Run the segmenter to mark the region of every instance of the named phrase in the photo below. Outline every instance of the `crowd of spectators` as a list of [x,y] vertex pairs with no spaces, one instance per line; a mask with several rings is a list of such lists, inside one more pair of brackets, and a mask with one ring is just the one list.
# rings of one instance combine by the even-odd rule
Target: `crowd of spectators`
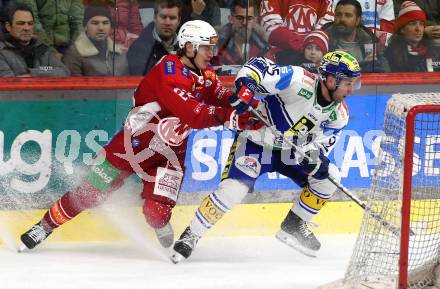
[[[282,65],[299,65],[315,73],[319,58],[329,50],[346,50],[358,59],[364,72],[409,72],[440,71],[440,0],[258,0],[158,0],[146,2],[137,0],[0,0],[0,77],[61,76],[145,75],[163,56],[177,51],[176,38],[179,27],[187,21],[197,19],[207,21],[216,28],[219,34],[218,53],[211,64],[216,67],[239,66],[251,57],[264,56]],[[144,9],[152,10],[151,17],[145,18]]]

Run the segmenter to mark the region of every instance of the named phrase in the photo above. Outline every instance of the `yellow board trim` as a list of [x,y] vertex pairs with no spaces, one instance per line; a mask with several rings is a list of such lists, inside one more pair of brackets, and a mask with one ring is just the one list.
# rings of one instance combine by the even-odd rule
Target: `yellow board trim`
[[[290,203],[271,203],[267,204],[243,204],[236,207],[227,214],[208,232],[207,236],[255,236],[274,235],[279,228],[280,224],[291,207]],[[49,241],[91,241],[122,240],[127,239],[126,235],[115,226],[101,208],[84,212],[58,229],[51,235]],[[358,233],[363,212],[356,204],[349,202],[329,202],[313,220],[319,227],[313,230],[317,233]],[[19,235],[28,229],[42,217],[46,210],[30,210],[26,211],[0,211],[0,220],[1,232],[7,232],[18,241]],[[198,206],[177,206],[174,210],[171,222],[178,236],[190,222]],[[135,217],[140,227],[145,223],[146,228],[140,228],[140,231],[146,231],[153,235],[152,230],[148,229],[143,218],[141,207],[132,207],[130,208],[122,208],[112,212],[113,218],[121,217],[121,223],[132,220],[126,217],[131,215]],[[0,234],[0,238],[5,237]]]

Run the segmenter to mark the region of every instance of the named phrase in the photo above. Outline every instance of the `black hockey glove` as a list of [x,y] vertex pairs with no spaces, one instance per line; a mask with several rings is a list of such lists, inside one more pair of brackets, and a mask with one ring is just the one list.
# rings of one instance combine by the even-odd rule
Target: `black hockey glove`
[[325,179],[329,176],[329,166],[330,162],[328,158],[319,150],[312,150],[305,153],[309,158],[304,157],[299,163],[304,171],[308,174],[315,178],[320,180]]

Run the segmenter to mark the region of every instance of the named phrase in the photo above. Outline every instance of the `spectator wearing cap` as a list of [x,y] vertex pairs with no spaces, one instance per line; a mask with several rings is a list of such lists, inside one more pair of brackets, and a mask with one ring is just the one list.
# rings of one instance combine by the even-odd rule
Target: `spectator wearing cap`
[[51,48],[34,37],[34,18],[31,8],[24,4],[13,4],[8,7],[5,25],[6,32],[2,40],[0,40],[0,77],[19,77],[42,76],[69,76],[69,71],[61,61],[56,58],[55,52]]
[[110,12],[107,7],[97,6],[88,6],[85,11],[83,23],[84,30],[64,54],[63,61],[70,69],[72,76],[92,76],[115,75],[128,75],[128,65],[126,55],[122,48],[109,37],[112,21]]
[[315,30],[306,35],[304,41],[301,53],[284,53],[278,53],[277,56],[276,62],[281,65],[295,65],[300,66],[304,68],[313,73],[317,73],[317,67],[323,55],[328,52],[329,46],[329,40],[328,36],[324,31],[320,30]]
[[389,68],[385,58],[383,56],[383,47],[377,45],[379,39],[368,28],[363,25],[361,20],[362,12],[362,8],[359,2],[355,0],[340,0],[337,4],[335,10],[335,19],[333,23],[326,24],[322,29],[328,34],[330,41],[330,50],[340,50],[347,51],[357,59],[361,67],[363,72],[384,72],[389,71]]
[[426,15],[422,9],[413,1],[404,1],[401,6],[395,25],[395,33],[392,37],[389,45],[385,53],[390,65],[391,71],[398,72],[415,72],[440,71],[440,53],[438,47],[435,47],[430,39],[426,38],[424,34],[426,21]]
[[113,21],[113,28],[110,33],[110,37],[123,47],[124,49],[128,49],[134,40],[138,38],[143,29],[139,8],[138,0],[83,0],[85,5],[103,6],[107,6],[111,13]]
[[424,34],[429,38],[433,40],[433,45],[437,46],[440,50],[440,0],[416,0],[414,1],[425,13],[427,18],[426,23]]
[[35,17],[35,36],[49,46],[53,47],[58,51],[57,56],[60,60],[63,53],[68,47],[78,36],[83,29],[82,24],[84,9],[82,0],[65,0],[61,1],[57,0],[17,0],[15,1],[27,4],[32,10]]
[[[251,57],[264,56],[269,50],[269,45],[263,38],[255,27],[257,25],[256,20],[257,7],[253,0],[234,0],[233,4],[230,10],[230,14],[228,17],[229,23],[223,26],[219,33],[218,50],[218,55],[212,59],[211,63],[214,65],[242,65]],[[247,10],[248,4],[249,2],[249,9]]]

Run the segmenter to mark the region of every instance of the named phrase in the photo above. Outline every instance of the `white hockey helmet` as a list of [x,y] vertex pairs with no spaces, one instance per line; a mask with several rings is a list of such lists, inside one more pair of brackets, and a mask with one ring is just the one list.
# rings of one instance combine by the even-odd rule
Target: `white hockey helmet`
[[192,43],[194,49],[198,50],[199,45],[206,45],[213,46],[217,44],[218,38],[217,32],[215,30],[210,24],[204,21],[200,20],[193,20],[184,23],[180,29],[178,33],[177,40],[180,48],[184,48],[185,44],[188,42]]

